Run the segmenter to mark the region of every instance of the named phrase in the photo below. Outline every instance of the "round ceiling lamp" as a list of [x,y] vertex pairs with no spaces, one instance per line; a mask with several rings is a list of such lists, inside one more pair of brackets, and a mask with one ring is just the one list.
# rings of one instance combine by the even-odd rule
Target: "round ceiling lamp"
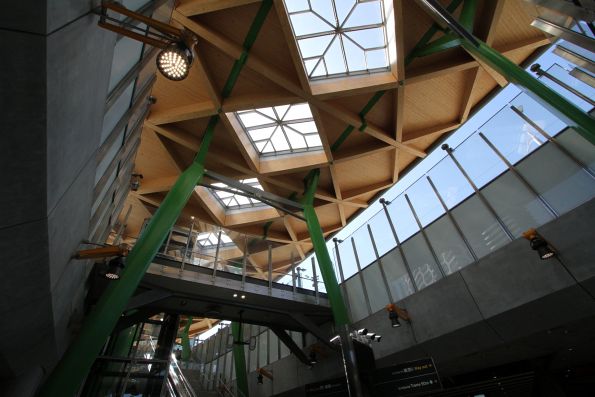
[[170,80],[177,81],[185,79],[188,75],[193,59],[192,51],[182,42],[174,43],[169,45],[158,54],[156,61],[158,69],[163,76]]

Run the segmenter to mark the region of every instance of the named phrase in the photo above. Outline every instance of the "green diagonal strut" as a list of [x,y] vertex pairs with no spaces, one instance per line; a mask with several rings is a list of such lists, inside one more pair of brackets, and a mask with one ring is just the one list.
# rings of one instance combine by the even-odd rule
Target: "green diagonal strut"
[[316,257],[318,261],[321,274],[324,282],[336,326],[343,326],[349,324],[349,319],[347,309],[340,291],[339,285],[333,269],[332,263],[322,231],[321,227],[314,209],[314,195],[319,181],[320,170],[316,169],[311,172],[304,198],[304,217],[306,218],[308,231],[313,245]]
[[[70,397],[75,395],[79,389],[101,349],[105,343],[160,247],[179,216],[195,188],[204,175],[204,165],[209,147],[213,137],[215,128],[219,120],[219,115],[214,115],[209,120],[198,152],[191,165],[184,171],[168,193],[137,241],[126,260],[126,266],[119,280],[111,283],[101,297],[96,306],[87,318],[77,338],[70,346],[44,385],[39,395],[45,397]],[[272,5],[272,0],[263,0],[243,45],[244,50],[240,60],[236,61],[228,77],[223,94],[223,98],[228,97],[232,90],[246,60],[250,49],[260,30]],[[241,378],[247,383],[246,372],[235,371],[239,383]]]
[[249,397],[249,390],[247,376],[246,377],[247,372],[244,348],[243,341],[242,328],[240,323],[236,322],[232,322],[231,327],[233,339],[233,354],[236,377],[237,388],[241,397]]
[[202,179],[204,172],[204,162],[219,116],[212,116],[207,127],[198,153],[193,162],[180,176],[163,201],[126,259],[126,265],[119,280],[110,284],[85,322],[78,337],[71,345],[45,384],[40,395],[50,397],[69,397],[75,395],[108,337],[111,333],[127,304],[140,282],[162,243],[173,226],[196,186]]

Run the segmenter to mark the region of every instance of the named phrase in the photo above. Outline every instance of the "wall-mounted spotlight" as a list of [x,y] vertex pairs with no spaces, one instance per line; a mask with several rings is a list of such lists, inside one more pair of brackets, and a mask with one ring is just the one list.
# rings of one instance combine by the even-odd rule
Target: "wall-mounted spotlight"
[[187,77],[193,61],[193,53],[183,41],[178,42],[172,43],[164,49],[160,51],[156,59],[158,69],[163,76],[170,80],[177,81],[183,80]]
[[401,326],[399,319],[401,319],[405,321],[410,322],[411,320],[408,314],[407,310],[403,309],[399,307],[394,304],[387,304],[386,309],[389,313],[389,319],[393,328],[396,328]]
[[368,333],[368,329],[366,328],[362,328],[357,331],[358,335],[366,335]]
[[381,335],[375,335],[373,340],[377,342],[380,342],[382,337]]
[[540,259],[544,260],[552,258],[556,255],[555,251],[541,235],[539,235],[535,229],[531,228],[524,232],[522,236],[529,240],[531,249],[537,251]]
[[257,380],[258,384],[263,384],[264,377],[269,378],[267,379],[273,380],[273,374],[267,370],[263,368],[257,368]]
[[141,179],[143,179],[143,175],[139,173],[133,173],[132,175],[131,173],[130,187],[132,191],[138,191],[138,190],[140,187],[141,183]]
[[309,355],[309,360],[311,365],[314,365],[318,363],[316,352],[312,351],[311,351]]
[[380,198],[379,201],[381,204],[385,205],[389,205],[390,203],[389,201],[384,198]]
[[107,270],[104,276],[110,280],[116,280],[120,279],[120,275],[125,266],[125,262],[123,256],[119,256],[109,261]]
[[[105,2],[101,6],[99,26],[136,40],[162,49],[156,59],[158,69],[163,76],[170,80],[178,81],[187,78],[194,56],[192,49],[196,44],[197,40],[196,36],[187,30],[183,30],[133,11],[115,2]],[[139,28],[137,22],[141,22],[152,29]],[[112,16],[113,13],[120,14],[128,18],[116,17]]]

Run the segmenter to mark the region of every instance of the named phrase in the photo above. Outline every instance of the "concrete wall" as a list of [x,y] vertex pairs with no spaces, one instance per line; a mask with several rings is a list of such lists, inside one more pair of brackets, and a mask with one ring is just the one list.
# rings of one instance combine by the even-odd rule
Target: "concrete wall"
[[[429,356],[434,358],[441,375],[454,375],[511,362],[554,354],[570,343],[576,346],[591,339],[595,329],[595,234],[591,221],[595,218],[595,199],[582,206],[540,228],[539,232],[559,251],[558,259],[540,260],[525,239],[519,239],[473,264],[398,302],[399,306],[407,309],[412,319],[411,325],[401,321],[402,327],[392,328],[386,311],[382,310],[353,325],[353,329],[367,328],[383,336],[382,342],[372,344],[378,368]],[[340,363],[335,358],[330,357],[310,370],[293,357],[289,356],[266,367],[276,375],[274,381],[257,386],[255,373],[249,374],[250,394],[257,396],[303,396],[303,384],[331,378],[341,373]]]
[[99,142],[115,35],[97,28],[97,17],[89,12],[96,1],[51,1],[33,1],[11,2],[4,5],[0,21],[0,50],[5,56],[0,66],[0,73],[4,76],[0,85],[2,140],[0,147],[0,166],[4,194],[0,196],[0,262],[2,266],[0,310],[3,319],[0,328],[0,384],[17,384],[20,375],[25,383],[38,368],[47,374],[67,346],[82,314],[88,263],[70,260],[82,240],[88,237],[88,224],[96,164],[95,155]]

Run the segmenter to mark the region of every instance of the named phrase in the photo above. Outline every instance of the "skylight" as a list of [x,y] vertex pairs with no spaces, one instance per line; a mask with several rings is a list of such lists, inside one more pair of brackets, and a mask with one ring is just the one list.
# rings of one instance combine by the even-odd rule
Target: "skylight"
[[309,105],[304,103],[239,111],[236,114],[244,130],[248,135],[256,150],[262,155],[293,153],[321,149],[322,145]]
[[[232,188],[225,184],[220,182],[211,184],[214,186],[229,190],[230,191],[216,190],[212,190],[213,193],[222,206],[228,209],[234,209],[249,208],[259,206],[264,206],[265,204],[258,200],[246,197],[242,195],[232,192],[237,192],[237,189]],[[252,178],[241,180],[239,182],[257,189],[263,190],[257,178]]]
[[389,65],[384,13],[382,0],[321,0],[317,1],[301,0],[285,0],[292,27],[307,74],[310,79],[332,77],[344,75],[357,74],[389,70]]
[[[196,239],[196,243],[200,246],[204,248],[208,248],[217,246],[218,242],[218,233],[210,232],[199,233]],[[230,244],[234,242],[231,239],[225,232],[221,231],[221,245]]]

